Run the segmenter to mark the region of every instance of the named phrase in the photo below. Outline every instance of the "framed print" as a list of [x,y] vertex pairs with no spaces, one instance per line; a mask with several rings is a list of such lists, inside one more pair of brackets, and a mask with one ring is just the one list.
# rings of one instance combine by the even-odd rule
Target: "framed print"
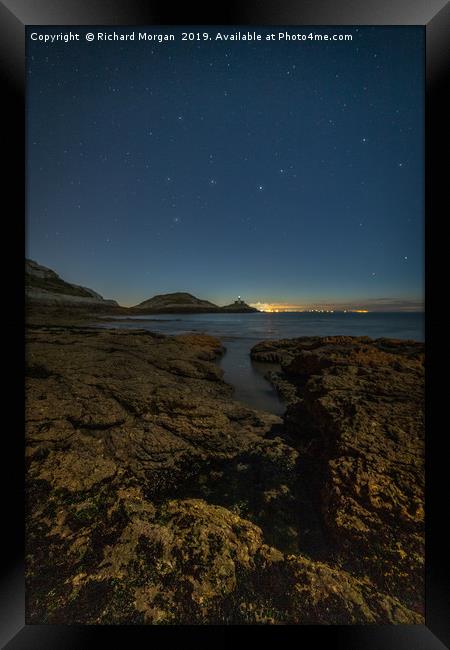
[[448,63],[448,8],[442,3],[314,3],[252,3],[216,11],[171,13],[159,3],[30,3],[2,2],[2,71],[9,113],[5,155],[13,181],[4,188],[11,193],[14,219],[8,219],[8,341],[11,363],[7,393],[13,424],[6,464],[9,530],[2,590],[6,614],[2,631],[5,648],[89,648],[111,634],[116,643],[140,645],[187,628],[201,635],[238,626],[264,632],[294,627],[301,643],[316,640],[343,648],[442,648],[449,642],[448,601],[443,584],[439,498],[444,472],[439,436],[431,434],[436,394],[431,376],[433,312],[430,252],[441,185],[434,161],[442,140],[443,89]]

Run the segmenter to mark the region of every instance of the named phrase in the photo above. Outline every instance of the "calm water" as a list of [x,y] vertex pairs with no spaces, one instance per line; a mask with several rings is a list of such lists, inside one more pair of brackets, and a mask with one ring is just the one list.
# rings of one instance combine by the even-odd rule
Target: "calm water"
[[189,332],[204,332],[220,338],[226,347],[226,352],[220,363],[224,373],[224,379],[234,387],[234,398],[253,407],[281,414],[284,409],[271,385],[264,377],[268,365],[252,363],[249,354],[251,347],[260,341],[267,339],[291,338],[302,336],[350,335],[357,336],[366,335],[373,338],[386,337],[424,341],[424,313],[370,313],[366,314],[342,313],[324,314],[302,313],[253,313],[251,314],[180,314],[141,316],[126,321],[120,318],[111,319],[115,327],[134,328],[143,328],[167,334],[177,334]]

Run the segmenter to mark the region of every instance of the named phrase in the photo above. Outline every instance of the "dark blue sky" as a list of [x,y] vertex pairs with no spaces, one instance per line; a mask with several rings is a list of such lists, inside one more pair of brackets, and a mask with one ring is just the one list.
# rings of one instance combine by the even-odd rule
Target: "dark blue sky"
[[[46,44],[30,41],[30,33],[51,34],[71,31],[65,28],[28,28],[28,218],[27,256],[56,270],[63,278],[92,288],[129,306],[160,292],[187,291],[223,305],[241,294],[247,302],[280,303],[306,306],[320,303],[390,309],[416,307],[423,295],[424,108],[423,28],[288,28],[291,33],[351,33],[352,42],[182,42],[177,35],[188,28],[99,28],[95,30],[122,33],[153,31],[177,34],[176,43],[85,42],[85,34],[93,28],[71,28],[80,35],[80,42]],[[209,34],[237,32],[208,27]],[[262,28],[257,33],[286,31]]]

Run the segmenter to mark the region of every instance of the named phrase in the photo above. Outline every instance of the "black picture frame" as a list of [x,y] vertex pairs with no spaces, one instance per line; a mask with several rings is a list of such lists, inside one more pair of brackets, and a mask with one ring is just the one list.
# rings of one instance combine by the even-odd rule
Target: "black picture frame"
[[[4,299],[8,307],[5,355],[9,360],[3,376],[8,378],[4,390],[10,423],[3,431],[3,475],[6,480],[3,496],[2,574],[0,586],[1,646],[10,649],[88,648],[105,641],[108,634],[116,646],[138,647],[142,644],[173,640],[177,627],[133,626],[53,626],[25,625],[23,462],[24,457],[23,392],[24,333],[23,270],[25,195],[24,173],[25,169],[25,27],[31,25],[377,25],[422,25],[426,33],[426,204],[425,208],[426,274],[427,430],[426,457],[426,625],[411,626],[297,626],[294,630],[302,647],[311,647],[312,643],[349,650],[432,650],[450,646],[450,601],[444,569],[448,553],[440,542],[445,527],[444,485],[447,473],[443,451],[445,427],[431,428],[440,399],[439,385],[432,379],[431,370],[440,354],[433,338],[438,326],[430,264],[431,248],[435,256],[435,226],[447,187],[443,170],[437,163],[440,153],[445,154],[444,136],[449,105],[444,103],[446,75],[449,65],[449,44],[450,6],[442,0],[296,0],[240,0],[201,8],[190,3],[175,9],[170,2],[126,0],[0,0],[0,72],[5,105],[3,157],[8,168],[3,187],[3,205],[11,205],[4,221],[4,257],[7,261]],[[252,634],[277,635],[287,629],[283,626],[263,626],[252,629]],[[232,626],[219,631],[223,641],[231,640]],[[197,627],[194,631],[201,639],[215,629]]]

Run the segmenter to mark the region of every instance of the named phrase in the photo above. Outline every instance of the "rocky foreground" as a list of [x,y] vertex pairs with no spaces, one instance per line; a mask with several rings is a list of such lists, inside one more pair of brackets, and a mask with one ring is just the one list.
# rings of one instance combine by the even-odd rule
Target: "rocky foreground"
[[423,623],[423,352],[421,344],[352,338],[301,339],[260,344],[251,351],[255,359],[279,363],[279,371],[271,377],[287,403],[286,420],[235,403],[216,362],[223,350],[219,341],[203,334],[167,337],[140,330],[114,330],[36,323],[28,328],[27,359],[27,623],[184,624]]

